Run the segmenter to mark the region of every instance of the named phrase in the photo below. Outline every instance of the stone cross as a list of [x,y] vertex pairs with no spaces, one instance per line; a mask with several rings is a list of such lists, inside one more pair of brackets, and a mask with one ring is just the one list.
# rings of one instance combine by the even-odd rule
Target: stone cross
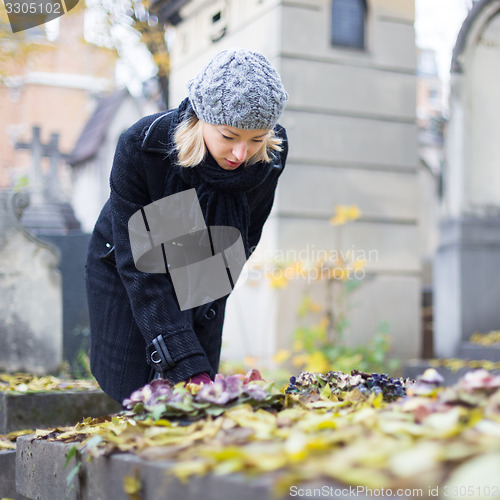
[[[31,151],[32,155],[32,165],[30,175],[30,183],[31,203],[33,206],[42,204],[45,201],[61,201],[61,191],[57,174],[57,170],[60,160],[65,156],[59,150],[59,133],[52,133],[48,144],[42,144],[40,136],[40,126],[33,126],[32,131],[32,141],[27,143],[18,142],[14,145],[16,149],[26,149]],[[50,168],[48,176],[45,179],[41,171],[41,162],[43,157],[48,157],[50,160]]]

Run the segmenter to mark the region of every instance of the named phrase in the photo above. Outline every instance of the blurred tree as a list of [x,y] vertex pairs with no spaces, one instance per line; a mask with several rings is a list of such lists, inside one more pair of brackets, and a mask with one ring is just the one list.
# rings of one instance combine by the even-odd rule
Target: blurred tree
[[35,52],[40,50],[47,49],[46,45],[40,44],[40,41],[44,36],[36,36],[36,33],[43,34],[43,31],[39,28],[35,28],[29,31],[23,31],[13,34],[10,26],[8,17],[5,9],[0,9],[0,84],[4,83],[5,79],[10,76],[19,75],[31,55]]
[[[104,17],[104,22],[92,20],[95,42],[116,50],[121,57],[130,49],[130,40],[134,39],[139,41],[149,52],[156,70],[156,75],[162,96],[163,107],[168,108],[168,78],[170,66],[170,60],[169,53],[165,38],[168,22],[159,22],[158,17],[149,11],[153,0],[87,0],[87,2],[80,1],[79,8],[87,7],[97,12],[97,17]],[[0,13],[0,84],[6,76],[19,74],[34,51],[48,49],[51,45],[44,37],[43,26],[13,34],[8,21],[6,10],[1,8]],[[68,16],[77,9],[72,9]]]
[[[107,38],[109,43],[116,48],[121,56],[127,50],[127,46],[124,42],[128,35],[136,36],[149,52],[157,72],[156,76],[161,90],[163,107],[168,108],[168,79],[170,67],[170,57],[165,38],[168,23],[160,22],[157,16],[150,11],[152,0],[122,0],[118,2],[114,0],[101,0],[96,3],[104,14],[107,27]],[[122,36],[127,32],[127,36]]]
[[[22,75],[24,73],[31,58],[38,54],[54,49],[54,39],[49,36],[50,30],[46,30],[46,24],[41,24],[26,30],[13,33],[9,20],[6,9],[0,9],[0,84],[9,83],[9,77],[14,77]],[[85,1],[80,1],[68,10],[65,16],[79,14],[85,9]]]

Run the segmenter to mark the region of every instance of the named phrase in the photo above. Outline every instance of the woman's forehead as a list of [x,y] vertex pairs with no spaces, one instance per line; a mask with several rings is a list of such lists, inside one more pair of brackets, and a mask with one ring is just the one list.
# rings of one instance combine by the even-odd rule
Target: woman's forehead
[[261,138],[269,133],[269,129],[257,129],[255,130],[239,129],[231,126],[225,125],[218,126],[219,130],[222,130],[230,134],[235,137],[248,138]]

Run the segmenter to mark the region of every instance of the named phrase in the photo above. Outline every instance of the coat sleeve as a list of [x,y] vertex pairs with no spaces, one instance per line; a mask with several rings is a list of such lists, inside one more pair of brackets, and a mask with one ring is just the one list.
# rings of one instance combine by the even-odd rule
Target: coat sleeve
[[110,198],[116,265],[118,272],[127,292],[134,318],[146,342],[146,350],[147,362],[161,372],[169,380],[176,383],[202,372],[212,373],[212,369],[206,354],[194,332],[192,310],[181,311],[178,305],[170,275],[144,273],[137,270],[133,259],[128,230],[128,223],[131,216],[145,206],[153,201],[149,192],[140,143],[140,137],[129,130],[120,137],[115,154],[110,180]]
[[271,182],[265,184],[265,189],[259,190],[254,199],[252,204],[251,219],[249,230],[249,243],[252,253],[260,240],[263,227],[271,211],[274,201],[278,180],[284,169],[288,152],[288,143],[286,130],[278,124],[275,130],[277,136],[282,139],[282,149],[275,164],[276,173],[273,176]]

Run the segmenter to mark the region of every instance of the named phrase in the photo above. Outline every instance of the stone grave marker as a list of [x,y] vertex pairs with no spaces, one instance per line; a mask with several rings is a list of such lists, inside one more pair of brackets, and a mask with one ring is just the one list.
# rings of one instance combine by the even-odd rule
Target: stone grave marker
[[[85,298],[82,294],[84,259],[89,236],[83,234],[70,206],[65,202],[56,172],[63,155],[59,151],[57,134],[52,134],[49,144],[41,144],[39,127],[33,127],[33,137],[30,143],[17,143],[17,149],[29,149],[31,153],[30,191],[0,190],[0,370],[7,372],[24,372],[41,375],[58,372],[63,358],[63,325],[72,332],[78,327],[84,329],[87,323]],[[108,415],[121,409],[121,405],[99,390],[70,390],[22,394],[2,390],[0,385],[0,435],[19,430],[73,425],[87,417]],[[2,450],[0,454],[0,498],[25,499],[15,490],[15,450]],[[50,168],[46,175],[41,170],[42,157],[50,158]],[[65,357],[77,350],[73,341],[72,352],[64,352]],[[63,304],[67,316],[63,319]]]
[[[72,208],[65,198],[59,179],[58,171],[59,165],[66,156],[59,149],[59,134],[52,133],[48,144],[42,144],[41,139],[41,131],[39,126],[32,126],[32,138],[30,142],[19,142],[15,144],[15,149],[27,150],[31,151],[31,167],[29,177],[29,188],[31,201],[30,206],[23,212],[22,222],[33,234],[40,235],[80,233],[80,224],[76,218]],[[49,159],[49,168],[47,173],[42,172],[42,161],[44,157]]]
[[18,193],[11,190],[0,190],[0,370],[9,372],[22,371],[37,374],[44,374],[56,371],[62,360],[62,313],[61,276],[57,269],[59,254],[55,247],[38,239],[27,231],[20,223],[20,216],[29,203],[29,199],[26,193]]
[[498,134],[500,119],[500,0],[485,0],[474,4],[459,33],[453,55],[451,67],[450,115],[446,143],[447,162],[444,179],[444,208],[440,228],[440,244],[434,262],[434,326],[435,352],[438,357],[459,357],[500,361],[499,349],[481,349],[469,345],[468,341],[474,332],[486,333],[500,328],[500,309],[497,304],[500,293],[500,281],[497,276],[500,265],[500,180]]
[[[89,323],[84,278],[84,269],[88,244],[90,235],[83,233],[71,206],[67,200],[60,183],[58,170],[63,159],[67,157],[59,148],[59,133],[52,133],[47,144],[42,143],[40,126],[33,126],[31,141],[16,143],[16,149],[31,151],[31,163],[29,187],[32,204],[23,212],[21,222],[29,231],[44,241],[54,244],[59,251],[60,258],[58,268],[62,277],[62,311],[63,359],[68,362],[71,371],[74,376],[86,375],[79,356],[88,350],[88,327]],[[41,163],[43,158],[49,158],[49,171],[42,172]]]

